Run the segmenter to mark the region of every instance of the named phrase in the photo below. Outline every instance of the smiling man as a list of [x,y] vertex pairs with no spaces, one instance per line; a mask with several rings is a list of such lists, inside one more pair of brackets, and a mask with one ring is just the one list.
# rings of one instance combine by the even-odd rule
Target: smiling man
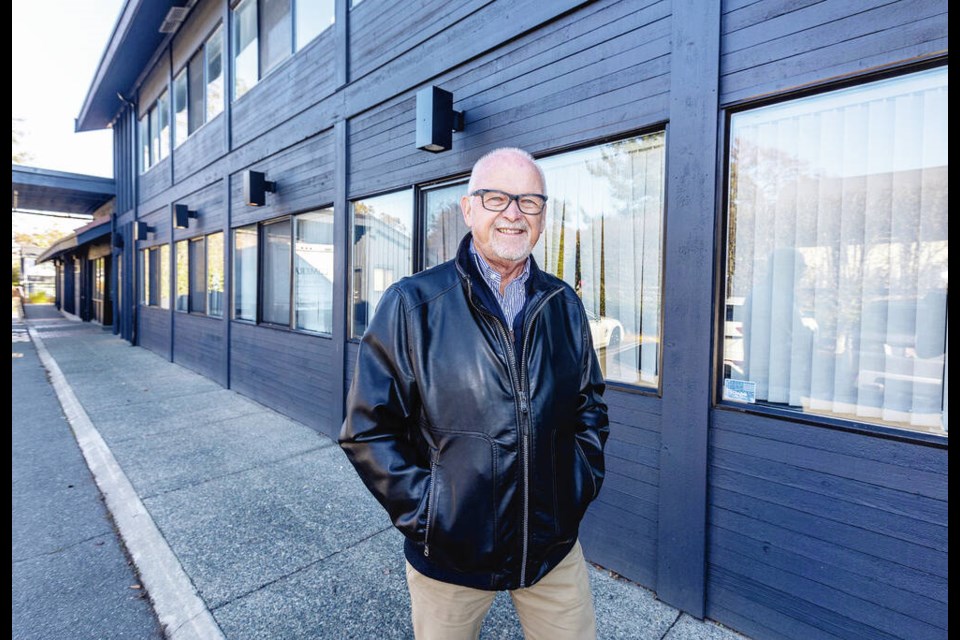
[[578,541],[579,524],[587,507],[599,492],[604,475],[603,447],[609,431],[603,383],[583,305],[570,285],[540,270],[531,255],[543,228],[547,199],[544,175],[527,151],[506,147],[489,153],[476,162],[460,208],[470,229],[453,260],[395,283],[384,295],[362,340],[339,442],[362,479],[403,535],[414,628],[417,639],[476,639],[497,590],[509,590],[527,638],[584,640],[595,637],[595,616],[586,564]]

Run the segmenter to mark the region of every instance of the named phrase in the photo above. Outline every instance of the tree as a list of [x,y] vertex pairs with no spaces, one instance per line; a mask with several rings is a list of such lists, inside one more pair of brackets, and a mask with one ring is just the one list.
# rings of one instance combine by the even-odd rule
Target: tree
[[12,162],[15,164],[22,164],[33,159],[33,155],[28,152],[19,149],[22,143],[23,132],[17,124],[22,121],[22,118],[12,118]]

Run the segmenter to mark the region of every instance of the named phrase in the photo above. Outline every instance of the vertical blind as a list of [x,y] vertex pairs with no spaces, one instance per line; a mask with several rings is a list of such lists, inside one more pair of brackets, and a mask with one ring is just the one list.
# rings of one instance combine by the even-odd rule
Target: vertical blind
[[746,395],[732,395],[745,387],[724,381],[724,398],[766,403],[947,435],[946,339],[947,261],[947,70],[935,69],[735,114],[731,120],[727,293],[727,324],[724,352],[727,378],[748,383]]

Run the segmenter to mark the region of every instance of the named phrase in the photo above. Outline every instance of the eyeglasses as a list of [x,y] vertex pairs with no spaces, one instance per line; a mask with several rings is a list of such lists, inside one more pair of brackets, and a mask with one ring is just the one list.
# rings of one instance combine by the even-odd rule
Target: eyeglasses
[[516,200],[519,210],[523,213],[529,215],[538,215],[542,212],[548,197],[541,194],[522,194],[516,195],[497,190],[478,189],[468,195],[480,197],[484,208],[493,212],[501,212],[507,209],[512,201]]

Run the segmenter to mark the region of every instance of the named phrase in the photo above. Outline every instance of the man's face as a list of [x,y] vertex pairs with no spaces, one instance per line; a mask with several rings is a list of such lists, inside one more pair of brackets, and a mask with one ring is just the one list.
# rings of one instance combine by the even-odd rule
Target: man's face
[[[539,215],[527,215],[520,212],[515,199],[503,212],[493,212],[484,208],[480,197],[467,195],[461,198],[461,207],[467,226],[471,229],[476,248],[491,266],[501,269],[509,269],[525,261],[536,244],[542,231],[545,211]],[[479,167],[474,176],[474,189],[493,189],[512,194],[544,193],[544,186],[541,182],[539,172],[528,160],[515,154],[506,153],[490,158]]]

